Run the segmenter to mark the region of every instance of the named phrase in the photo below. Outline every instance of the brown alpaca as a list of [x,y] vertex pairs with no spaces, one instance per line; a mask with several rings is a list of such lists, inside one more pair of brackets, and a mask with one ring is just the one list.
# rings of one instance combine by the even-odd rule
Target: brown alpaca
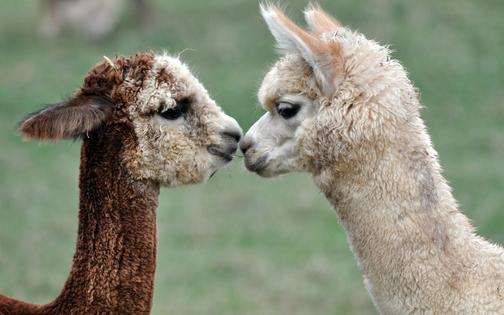
[[70,274],[60,295],[48,305],[32,305],[0,295],[0,315],[31,314],[149,314],[151,307],[156,255],[156,211],[160,186],[172,186],[202,182],[231,160],[242,132],[235,120],[224,114],[197,80],[178,59],[149,53],[142,53],[131,57],[118,57],[113,61],[107,60],[94,66],[84,80],[84,85],[67,101],[44,109],[29,116],[20,123],[19,130],[25,137],[43,140],[54,140],[72,137],[82,137],[80,176],[79,224],[76,249]]

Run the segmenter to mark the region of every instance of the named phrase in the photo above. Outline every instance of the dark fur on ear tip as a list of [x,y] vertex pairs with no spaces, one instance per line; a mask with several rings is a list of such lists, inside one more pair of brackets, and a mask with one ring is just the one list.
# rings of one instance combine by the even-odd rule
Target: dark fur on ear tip
[[49,110],[53,110],[65,103],[59,103],[57,104],[48,104],[39,110],[28,114],[18,123],[16,130],[21,133],[24,138],[31,139],[39,139],[41,140],[46,139],[46,140],[51,138],[47,136],[48,133],[46,129],[43,133],[44,126],[46,123],[46,119],[44,119],[44,112]]
[[29,139],[46,140],[56,140],[77,137],[96,128],[110,116],[114,106],[109,102],[100,97],[94,96],[78,96],[68,101],[48,106],[40,110],[29,115],[19,123],[17,130],[25,137]]

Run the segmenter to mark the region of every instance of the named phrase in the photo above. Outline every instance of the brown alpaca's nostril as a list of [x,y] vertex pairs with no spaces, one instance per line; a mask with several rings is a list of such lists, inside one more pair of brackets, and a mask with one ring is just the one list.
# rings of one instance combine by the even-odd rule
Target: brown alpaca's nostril
[[240,143],[239,145],[241,150],[244,155],[248,149],[249,150],[252,146],[253,143],[252,142],[250,139],[243,139]]
[[224,136],[229,137],[233,139],[237,142],[239,142],[241,138],[242,135],[240,131],[230,130],[225,130],[227,131],[223,131],[222,134]]

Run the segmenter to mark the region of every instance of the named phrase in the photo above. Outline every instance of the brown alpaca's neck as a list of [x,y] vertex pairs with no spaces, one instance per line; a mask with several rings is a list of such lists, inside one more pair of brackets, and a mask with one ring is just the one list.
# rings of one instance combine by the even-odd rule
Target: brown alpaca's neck
[[[76,249],[70,274],[60,295],[50,304],[33,309],[33,314],[148,314],[151,308],[156,254],[156,212],[159,190],[156,185],[132,179],[121,163],[121,155],[125,153],[125,144],[120,137],[93,137],[84,139],[81,152],[79,219]],[[26,314],[30,306],[26,305],[24,310],[12,314]]]
[[158,202],[158,187],[152,184],[133,180],[121,163],[121,157],[125,152],[121,137],[114,136],[109,138],[85,139],[81,153],[79,223],[76,251],[70,276],[61,294],[55,302],[54,306],[69,309],[75,305],[82,305],[84,313],[146,314],[150,311],[153,289],[156,253],[156,210]]

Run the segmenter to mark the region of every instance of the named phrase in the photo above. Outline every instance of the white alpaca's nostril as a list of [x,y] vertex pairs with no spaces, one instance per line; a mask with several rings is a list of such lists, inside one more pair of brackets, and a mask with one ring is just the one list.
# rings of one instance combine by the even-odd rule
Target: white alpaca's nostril
[[253,143],[251,139],[252,138],[244,138],[240,143],[239,145],[241,150],[244,155],[249,148],[252,147]]

